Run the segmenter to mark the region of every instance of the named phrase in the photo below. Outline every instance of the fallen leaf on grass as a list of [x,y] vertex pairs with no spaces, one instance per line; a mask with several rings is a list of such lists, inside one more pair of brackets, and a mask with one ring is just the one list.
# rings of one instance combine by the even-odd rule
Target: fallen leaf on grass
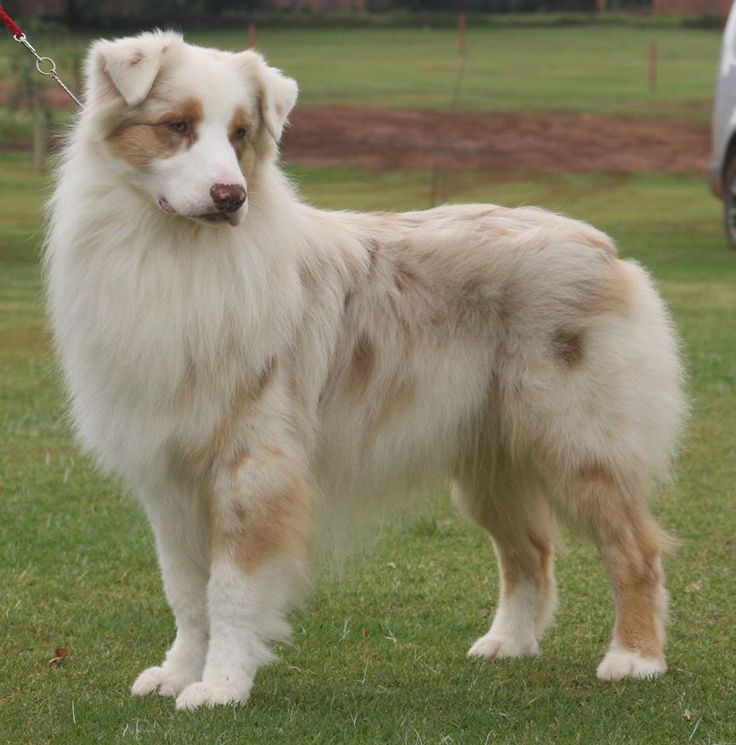
[[49,660],[48,665],[51,666],[56,666],[60,665],[65,658],[69,656],[69,651],[65,648],[60,647],[55,649],[55,656]]

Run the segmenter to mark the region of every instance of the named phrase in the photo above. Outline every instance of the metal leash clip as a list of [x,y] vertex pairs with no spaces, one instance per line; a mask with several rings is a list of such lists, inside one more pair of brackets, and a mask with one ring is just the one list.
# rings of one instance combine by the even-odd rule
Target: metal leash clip
[[76,103],[78,107],[83,108],[82,104],[63,82],[56,73],[56,64],[52,58],[45,56],[40,56],[35,49],[27,39],[25,33],[18,34],[13,35],[14,40],[26,47],[31,54],[35,57],[36,61],[35,65],[38,73],[47,77],[53,78],[72,100]]

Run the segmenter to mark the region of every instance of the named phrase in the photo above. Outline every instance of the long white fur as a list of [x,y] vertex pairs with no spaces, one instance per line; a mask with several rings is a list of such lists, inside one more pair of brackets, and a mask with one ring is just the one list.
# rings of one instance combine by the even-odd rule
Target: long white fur
[[[280,489],[281,465],[310,484],[310,509],[318,519],[361,512],[366,504],[394,500],[426,479],[455,476],[461,461],[486,458],[483,446],[496,443],[517,467],[540,471],[557,506],[574,517],[582,510],[561,484],[586,463],[597,462],[625,478],[634,473],[647,491],[653,479],[666,475],[685,412],[676,343],[665,309],[645,272],[635,263],[616,260],[610,239],[589,226],[542,210],[471,205],[397,215],[323,212],[303,203],[277,166],[275,145],[296,97],[296,85],[249,52],[236,55],[186,45],[177,35],[157,33],[94,46],[89,56],[87,102],[67,144],[53,197],[46,260],[49,312],[80,442],[104,467],[120,474],[141,499],[152,525],[166,592],[177,622],[178,636],[164,663],[141,674],[132,692],[174,695],[183,709],[247,699],[257,668],[271,657],[266,644],[287,634],[285,615],[307,570],[303,557],[272,556],[250,575],[229,560],[211,558],[211,525],[201,492],[180,466],[182,457],[206,448],[218,426],[228,419],[239,391],[275,361],[276,371],[258,404],[239,412],[226,447],[210,468],[214,510],[236,505],[255,511]],[[111,153],[105,140],[140,102],[154,96],[196,98],[204,109],[200,138],[192,148],[140,171]],[[533,586],[521,583],[502,608],[487,637],[470,652],[497,657],[499,635],[510,654],[536,653],[539,630],[527,615],[539,605]],[[249,197],[234,225],[207,226],[186,218],[207,206],[210,185],[221,180],[244,183]],[[237,105],[244,105],[261,133],[252,170],[240,168],[226,137],[227,121]],[[612,266],[632,293],[625,309],[586,314],[581,308],[602,292]],[[581,333],[585,359],[567,367],[555,357],[550,342],[560,328]],[[243,465],[229,481],[223,463],[239,449],[264,454],[276,446],[281,459]],[[647,660],[637,667],[634,653],[615,649],[611,678],[653,674]],[[371,341],[366,382],[350,383],[364,337]],[[179,214],[166,214],[156,202],[164,195]]]

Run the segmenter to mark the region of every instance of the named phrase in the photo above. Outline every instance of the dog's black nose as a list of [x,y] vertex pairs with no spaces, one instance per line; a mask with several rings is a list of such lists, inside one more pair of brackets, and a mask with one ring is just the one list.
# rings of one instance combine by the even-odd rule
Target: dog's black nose
[[246,199],[247,195],[246,191],[243,186],[235,184],[215,184],[210,190],[210,194],[218,211],[228,213],[235,212],[242,206]]

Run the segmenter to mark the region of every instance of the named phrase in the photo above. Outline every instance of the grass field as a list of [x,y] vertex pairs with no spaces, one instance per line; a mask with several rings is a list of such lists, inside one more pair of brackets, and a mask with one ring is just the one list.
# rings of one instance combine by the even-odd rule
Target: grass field
[[[721,37],[719,30],[614,26],[571,26],[548,28],[511,27],[471,29],[468,34],[468,59],[457,105],[467,110],[553,110],[613,112],[704,121],[709,113]],[[340,104],[411,108],[446,108],[450,102],[460,66],[455,30],[447,29],[260,29],[257,44],[270,60],[299,81],[305,104]],[[91,36],[37,33],[33,41],[42,52],[55,58],[74,89],[80,85],[71,67],[78,66]],[[214,31],[186,34],[194,42],[235,50],[247,46],[246,29],[234,31]],[[19,46],[3,39],[0,43],[0,79],[8,77],[26,53]],[[656,41],[659,51],[658,87],[655,93],[648,92],[648,47]]]
[[[608,639],[613,605],[602,565],[589,544],[569,534],[557,562],[562,606],[539,659],[481,665],[464,658],[468,644],[485,629],[496,601],[497,579],[487,539],[450,510],[444,493],[436,494],[420,518],[391,525],[366,556],[350,562],[341,577],[324,576],[304,611],[294,614],[295,644],[281,647],[281,660],[259,674],[249,706],[178,714],[170,700],[132,699],[127,692],[138,671],[158,660],[172,637],[173,625],[161,591],[152,542],[140,510],[115,480],[103,477],[77,452],[63,419],[64,406],[43,323],[38,258],[45,179],[32,174],[25,156],[0,154],[0,507],[0,585],[5,588],[1,604],[0,742],[9,743],[455,743],[736,744],[736,630],[735,527],[736,485],[736,254],[722,245],[718,206],[699,177],[568,175],[495,183],[475,173],[456,178],[454,198],[545,205],[597,223],[617,237],[623,253],[637,257],[653,271],[676,316],[689,369],[694,414],[674,486],[665,489],[655,509],[663,524],[682,539],[683,547],[666,562],[672,607],[668,676],[651,683],[598,684],[593,674]],[[404,208],[427,206],[430,174],[304,169],[293,174],[310,200],[327,207]],[[58,646],[69,651],[61,665],[48,665]]]

